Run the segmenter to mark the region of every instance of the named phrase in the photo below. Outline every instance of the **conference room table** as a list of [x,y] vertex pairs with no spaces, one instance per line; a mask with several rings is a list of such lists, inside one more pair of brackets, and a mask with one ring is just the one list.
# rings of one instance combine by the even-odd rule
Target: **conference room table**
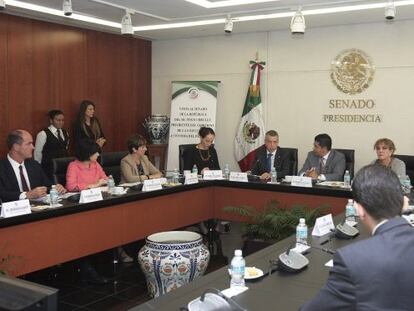
[[[309,265],[301,271],[294,273],[284,271],[270,265],[270,260],[275,261],[281,253],[285,252],[295,244],[295,236],[291,236],[260,251],[246,257],[246,267],[255,267],[263,270],[264,274],[261,278],[245,281],[248,290],[232,298],[236,302],[245,309],[250,311],[277,310],[289,311],[296,310],[315,295],[325,283],[328,277],[330,268],[324,264],[332,259],[333,255],[318,248],[323,248],[331,250],[335,250],[348,244],[368,237],[369,233],[359,222],[356,226],[361,233],[355,238],[348,240],[337,239],[332,233],[321,237],[310,237],[309,242],[313,247],[305,255],[309,260]],[[146,311],[151,310],[164,311],[180,310],[181,307],[187,307],[188,303],[199,297],[208,289],[214,288],[220,290],[227,289],[230,285],[230,276],[227,267],[223,267],[167,294],[151,300],[128,310],[133,311]],[[334,218],[335,225],[343,221],[343,214]]]
[[22,275],[142,239],[153,233],[185,227],[205,220],[216,219],[243,221],[247,219],[235,214],[223,212],[223,207],[228,206],[249,205],[261,208],[271,200],[277,200],[282,208],[288,208],[295,204],[306,205],[309,209],[324,205],[335,215],[343,211],[351,192],[346,189],[317,186],[310,188],[296,187],[284,184],[271,184],[259,182],[235,182],[224,180],[202,181],[196,184],[177,186],[151,192],[131,191],[121,196],[105,196],[105,200],[84,204],[70,203],[64,200],[62,207],[55,208],[15,217],[0,219],[0,258],[11,257],[6,264],[9,274],[16,276]]

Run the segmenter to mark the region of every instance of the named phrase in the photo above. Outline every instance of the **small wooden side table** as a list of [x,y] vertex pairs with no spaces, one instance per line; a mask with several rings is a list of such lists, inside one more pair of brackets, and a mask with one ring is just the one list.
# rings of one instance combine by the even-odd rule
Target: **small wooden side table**
[[159,170],[163,172],[165,170],[166,164],[166,160],[167,150],[168,144],[148,144],[147,146],[147,150],[148,156],[150,160]]

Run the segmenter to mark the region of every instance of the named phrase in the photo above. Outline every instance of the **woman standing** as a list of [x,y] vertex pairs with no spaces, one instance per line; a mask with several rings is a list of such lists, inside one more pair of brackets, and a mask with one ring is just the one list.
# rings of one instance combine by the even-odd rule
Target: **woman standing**
[[160,178],[162,175],[160,171],[151,163],[145,153],[147,149],[146,146],[146,141],[144,137],[138,134],[136,134],[129,138],[127,144],[129,152],[129,155],[125,156],[121,161],[121,183],[130,182],[137,182],[142,181],[147,179]]
[[393,156],[396,149],[393,141],[387,138],[378,139],[374,145],[374,149],[377,155],[377,160],[375,160],[370,164],[376,164],[384,166],[389,168],[396,173],[399,178],[401,179],[405,178],[406,174],[406,166],[404,162],[397,158]]
[[92,140],[102,149],[106,141],[101,125],[98,119],[95,115],[95,104],[91,101],[85,100],[80,103],[80,106],[77,119],[74,126],[74,134],[76,146],[76,149],[78,149],[79,145],[82,140]]
[[184,170],[192,170],[193,166],[196,165],[198,170],[198,173],[201,174],[206,170],[220,170],[220,167],[216,150],[212,144],[215,138],[215,133],[213,129],[208,127],[201,127],[199,131],[200,142],[192,147],[186,150],[183,155],[184,161]]

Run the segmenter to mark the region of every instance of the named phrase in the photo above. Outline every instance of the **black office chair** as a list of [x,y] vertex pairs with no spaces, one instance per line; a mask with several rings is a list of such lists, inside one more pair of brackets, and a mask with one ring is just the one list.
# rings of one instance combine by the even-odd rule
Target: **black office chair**
[[52,172],[53,180],[54,184],[60,184],[64,186],[66,185],[66,176],[67,168],[70,162],[74,161],[77,158],[73,157],[65,157],[63,158],[56,158],[52,159],[52,167],[53,171]]
[[[399,155],[395,154],[394,157],[399,159],[403,161],[405,163],[406,167],[406,173],[410,178],[411,182],[412,181],[414,180],[414,156],[410,155]],[[399,176],[402,178],[404,178],[404,176]]]
[[335,149],[335,150],[344,154],[346,162],[345,170],[348,170],[352,179],[353,179],[354,173],[355,155],[355,150],[351,149]]
[[121,161],[123,157],[124,157],[129,153],[126,151],[118,151],[116,152],[105,152],[101,154],[101,165],[107,176],[112,175],[116,184],[119,184],[121,175],[120,164]]
[[295,176],[297,175],[298,169],[298,149],[296,148],[282,148],[287,151],[289,155],[289,171],[288,175]]

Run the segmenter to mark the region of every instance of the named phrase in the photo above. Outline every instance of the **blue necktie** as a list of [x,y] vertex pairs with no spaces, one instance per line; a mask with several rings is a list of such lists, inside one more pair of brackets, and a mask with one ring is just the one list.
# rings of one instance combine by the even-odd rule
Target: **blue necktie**
[[272,167],[272,155],[273,154],[269,153],[267,155],[267,172],[270,172]]

